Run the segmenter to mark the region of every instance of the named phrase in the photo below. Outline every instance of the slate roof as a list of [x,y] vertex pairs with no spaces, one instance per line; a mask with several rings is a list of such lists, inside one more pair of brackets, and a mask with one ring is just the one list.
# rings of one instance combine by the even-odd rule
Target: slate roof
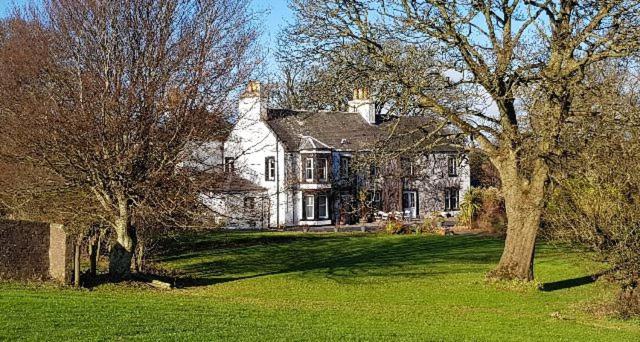
[[[289,151],[297,151],[310,145],[315,145],[320,148],[327,147],[334,149],[348,151],[359,151],[372,149],[375,144],[388,137],[394,129],[393,136],[398,144],[409,141],[415,141],[434,129],[434,119],[427,117],[404,117],[394,118],[377,125],[370,124],[358,113],[322,111],[301,111],[282,109],[267,109],[267,123]],[[435,149],[443,151],[456,149],[445,146]],[[312,144],[308,143],[312,139]]]
[[302,137],[309,136],[334,149],[349,150],[360,150],[369,148],[376,142],[379,135],[379,128],[369,124],[357,113],[318,111],[299,111],[276,109],[268,109],[268,120],[266,121],[269,126],[282,141],[288,150],[298,150]]

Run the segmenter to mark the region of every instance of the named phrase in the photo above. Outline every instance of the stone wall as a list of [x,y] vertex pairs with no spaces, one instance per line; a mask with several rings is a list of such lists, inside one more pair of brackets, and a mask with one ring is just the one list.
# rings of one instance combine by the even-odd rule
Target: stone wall
[[65,283],[70,283],[73,266],[73,242],[64,231],[62,225],[23,221],[0,220],[0,279],[35,280],[53,279]]

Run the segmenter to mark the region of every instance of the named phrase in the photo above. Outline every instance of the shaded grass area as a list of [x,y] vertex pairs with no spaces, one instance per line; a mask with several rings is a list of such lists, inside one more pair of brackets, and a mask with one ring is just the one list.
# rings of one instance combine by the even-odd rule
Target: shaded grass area
[[596,316],[585,311],[585,307],[613,298],[615,288],[601,281],[565,284],[561,282],[586,276],[602,270],[604,266],[588,261],[583,254],[546,245],[537,247],[536,275],[539,282],[557,284],[550,293],[518,286],[486,284],[483,278],[499,258],[503,242],[496,239],[477,237],[395,236],[348,234],[257,233],[228,232],[187,234],[164,242],[164,253],[156,257],[156,264],[191,278],[190,287],[166,292],[115,285],[104,285],[85,291],[13,284],[0,284],[0,339],[60,339],[223,340],[484,340],[597,340],[636,341],[640,336],[640,322],[634,321],[624,322]]

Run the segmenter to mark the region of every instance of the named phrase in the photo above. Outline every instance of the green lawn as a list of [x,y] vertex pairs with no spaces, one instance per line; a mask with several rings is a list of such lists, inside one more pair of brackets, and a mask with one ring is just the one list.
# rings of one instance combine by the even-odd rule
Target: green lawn
[[[620,321],[595,315],[587,308],[614,298],[615,288],[603,281],[546,292],[525,288],[490,285],[484,282],[484,275],[498,260],[502,246],[500,240],[475,237],[405,236],[281,233],[209,233],[186,236],[172,243],[165,253],[157,258],[157,262],[194,278],[189,287],[168,291],[117,285],[103,285],[91,290],[60,289],[50,286],[0,285],[0,339],[59,340],[130,340],[333,340],[503,340],[567,340],[640,341],[640,321]],[[545,283],[578,278],[601,270],[602,266],[586,260],[583,254],[541,244],[537,251],[536,274],[538,281]]]

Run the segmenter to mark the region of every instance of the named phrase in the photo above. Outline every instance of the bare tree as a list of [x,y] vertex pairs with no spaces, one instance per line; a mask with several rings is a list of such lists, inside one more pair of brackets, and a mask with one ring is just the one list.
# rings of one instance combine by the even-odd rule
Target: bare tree
[[[565,242],[577,242],[587,246],[596,252],[594,256],[611,266],[610,276],[620,284],[622,289],[617,308],[623,315],[639,315],[640,281],[640,189],[640,72],[632,67],[637,61],[600,65],[588,69],[588,78],[579,108],[575,108],[576,116],[572,123],[574,127],[563,136],[563,140],[572,147],[567,153],[564,162],[551,172],[552,188],[543,218],[545,223],[543,232],[546,236]],[[592,120],[597,115],[600,120]]]
[[247,79],[255,66],[256,31],[246,1],[144,0],[94,1],[48,0],[43,3],[44,12],[11,20],[27,23],[31,30],[15,30],[8,43],[3,46],[0,91],[1,135],[3,140],[3,154],[50,171],[67,185],[89,194],[102,209],[96,213],[116,231],[117,243],[111,248],[110,273],[115,277],[127,276],[130,271],[137,227],[148,223],[172,225],[187,224],[186,218],[197,208],[197,193],[206,177],[196,175],[202,169],[183,167],[201,145],[216,139],[229,126],[222,123],[230,112],[230,98]]
[[[321,64],[329,60],[337,64],[350,65],[352,70],[369,78],[378,76],[396,87],[399,98],[415,98],[420,107],[429,109],[474,138],[478,148],[488,156],[500,175],[508,219],[508,227],[505,248],[498,266],[489,275],[501,279],[533,280],[534,250],[552,159],[563,153],[560,136],[573,115],[571,109],[582,88],[575,86],[583,82],[585,69],[600,61],[626,56],[637,50],[640,39],[639,19],[640,5],[637,1],[513,0],[442,1],[435,0],[322,1],[308,0],[292,0],[296,21],[286,32],[293,57]],[[535,93],[536,111],[528,111],[523,98]]]

